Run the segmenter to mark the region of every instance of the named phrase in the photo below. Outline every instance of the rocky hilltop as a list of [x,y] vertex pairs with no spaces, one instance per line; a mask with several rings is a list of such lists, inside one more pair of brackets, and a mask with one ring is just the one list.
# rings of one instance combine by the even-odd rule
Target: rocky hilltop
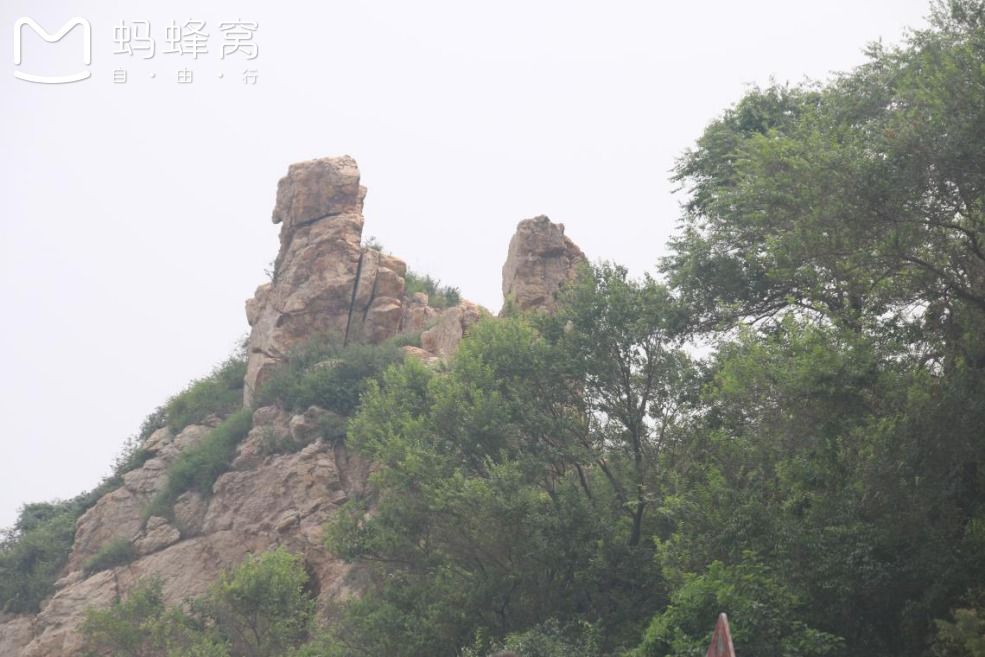
[[[161,576],[168,604],[201,595],[222,571],[237,564],[246,556],[279,544],[301,555],[316,580],[319,610],[325,620],[334,601],[359,593],[361,574],[323,548],[321,526],[346,500],[364,490],[371,465],[348,453],[342,443],[320,439],[326,410],[314,406],[299,414],[267,405],[253,410],[252,427],[238,446],[230,468],[216,480],[209,495],[186,491],[173,502],[173,517],[148,514],[151,502],[166,486],[168,469],[182,452],[202,442],[222,418],[214,417],[176,432],[164,427],[151,435],[143,446],[148,458],[141,466],[124,474],[120,487],[103,496],[77,521],[73,548],[54,590],[37,615],[0,616],[0,657],[69,657],[78,653],[82,642],[78,630],[88,607],[104,607],[126,594],[142,577]],[[404,352],[431,364],[451,356],[469,327],[489,312],[466,300],[447,308],[432,308],[426,293],[407,294],[405,262],[362,243],[364,189],[356,162],[348,156],[295,163],[278,185],[273,221],[280,224],[280,245],[271,281],[260,286],[245,306],[250,332],[243,404],[251,409],[257,391],[294,348],[316,335],[332,333],[348,342],[379,343],[403,333],[421,335],[420,347],[406,346]],[[553,310],[560,288],[571,279],[586,256],[564,234],[564,227],[541,216],[520,222],[503,269],[503,290],[507,306],[521,310]],[[134,557],[128,564],[90,573],[85,566],[103,547],[114,542],[126,542]],[[308,446],[290,454],[269,454],[263,445],[272,438],[289,438]]]

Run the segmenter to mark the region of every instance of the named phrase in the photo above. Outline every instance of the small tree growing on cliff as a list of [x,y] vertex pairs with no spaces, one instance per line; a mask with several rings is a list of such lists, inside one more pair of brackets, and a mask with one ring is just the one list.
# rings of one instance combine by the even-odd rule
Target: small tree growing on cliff
[[220,635],[228,641],[233,655],[247,657],[276,657],[307,640],[314,609],[314,602],[306,587],[309,581],[300,558],[281,547],[257,556],[248,557],[241,565],[220,577],[200,606],[201,613],[213,622]]
[[123,599],[106,609],[88,611],[82,630],[85,657],[273,657],[285,654],[307,640],[315,604],[307,589],[308,577],[300,557],[280,548],[259,555],[248,557],[242,564],[221,576],[204,598],[191,601],[187,609],[165,606],[162,580],[154,578],[140,583]]

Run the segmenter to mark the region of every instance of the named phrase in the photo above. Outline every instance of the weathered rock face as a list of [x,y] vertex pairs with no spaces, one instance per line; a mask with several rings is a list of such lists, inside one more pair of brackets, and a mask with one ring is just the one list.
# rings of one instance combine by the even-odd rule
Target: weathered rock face
[[11,616],[0,614],[0,657],[20,657],[24,648],[30,643],[33,637],[33,618],[29,616]]
[[[185,493],[176,505],[174,523],[156,516],[143,521],[141,500],[164,485],[166,475],[159,461],[171,459],[203,434],[203,427],[189,427],[172,439],[166,434],[156,436],[159,454],[127,476],[139,486],[126,485],[103,498],[79,520],[74,550],[64,576],[38,616],[0,619],[0,657],[66,657],[80,653],[81,641],[78,629],[88,607],[106,607],[145,577],[161,576],[166,600],[172,604],[202,594],[223,570],[240,562],[245,556],[280,544],[301,555],[319,583],[319,608],[324,616],[331,602],[353,594],[359,576],[346,564],[323,550],[321,527],[348,497],[364,490],[369,470],[367,463],[322,440],[310,428],[325,411],[315,408],[295,416],[270,406],[254,412],[254,427],[240,446],[231,470],[218,478],[208,499],[196,493]],[[131,541],[137,556],[131,563],[87,576],[81,566],[101,545],[118,537]],[[277,454],[278,436],[311,442],[296,452]]]
[[290,165],[288,175],[279,181],[275,206],[272,217],[274,223],[283,223],[286,232],[281,237],[288,237],[287,232],[330,216],[361,215],[366,188],[360,186],[360,174],[355,160],[347,156],[311,160]]
[[210,427],[191,424],[176,437],[166,428],[158,430],[148,439],[145,448],[153,455],[143,466],[124,475],[122,486],[103,497],[77,521],[75,539],[65,572],[70,574],[80,572],[87,561],[93,557],[102,547],[115,540],[138,540],[144,525],[143,511],[154,496],[165,485],[167,469],[181,451],[197,443],[208,434]]
[[358,167],[352,158],[346,156],[314,160],[291,165],[287,175],[279,182],[273,220],[281,224],[280,249],[275,262],[273,281],[258,288],[254,297],[246,303],[247,318],[252,328],[245,391],[247,404],[272,367],[284,360],[290,350],[305,340],[320,334],[333,335],[344,341],[379,342],[400,333],[402,321],[405,263],[399,259],[361,246],[363,223],[362,207],[366,189],[360,186]]
[[580,265],[587,262],[585,255],[564,233],[564,225],[552,223],[545,215],[520,222],[510,243],[507,259],[503,267],[503,279],[502,288],[506,305],[521,311],[538,309],[550,312],[556,310],[558,293],[564,285],[574,280]]
[[430,328],[421,334],[421,347],[426,351],[440,358],[446,359],[451,357],[457,349],[458,345],[467,332],[468,328],[489,313],[478,305],[464,300],[459,305],[449,308],[440,315],[436,323]]
[[411,333],[415,333],[420,332],[429,327],[440,313],[437,309],[430,307],[428,295],[422,292],[418,292],[406,299],[404,305],[404,315],[402,321],[404,331]]

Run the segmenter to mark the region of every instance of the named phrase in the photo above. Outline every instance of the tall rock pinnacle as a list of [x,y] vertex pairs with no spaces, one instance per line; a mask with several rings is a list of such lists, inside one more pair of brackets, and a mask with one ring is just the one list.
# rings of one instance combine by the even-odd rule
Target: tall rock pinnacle
[[358,166],[350,156],[312,160],[291,165],[286,176],[279,181],[273,221],[281,224],[280,247],[275,263],[273,281],[259,287],[246,306],[247,319],[252,328],[248,346],[249,356],[244,397],[248,403],[271,369],[286,358],[290,350],[311,337],[321,334],[332,334],[345,341],[379,342],[399,333],[402,323],[406,265],[402,260],[361,246],[363,223],[362,206],[366,191],[361,185]]
[[520,221],[510,242],[507,259],[503,267],[503,279],[504,309],[508,307],[521,311],[538,309],[550,312],[556,310],[558,294],[564,285],[573,281],[581,264],[587,263],[587,259],[579,247],[564,235],[564,225],[551,222],[546,215]]

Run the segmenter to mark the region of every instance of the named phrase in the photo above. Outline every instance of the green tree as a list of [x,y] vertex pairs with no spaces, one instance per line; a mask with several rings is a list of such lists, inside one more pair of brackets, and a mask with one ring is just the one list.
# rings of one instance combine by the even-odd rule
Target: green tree
[[0,609],[12,612],[36,612],[40,602],[54,590],[53,584],[68,558],[75,532],[75,521],[84,510],[84,504],[81,499],[60,503],[36,503],[25,505],[21,510],[17,521],[11,529],[0,533]]
[[[557,343],[555,352],[563,367],[559,374],[575,387],[568,403],[577,406],[585,423],[581,441],[613,488],[631,522],[628,545],[637,546],[642,537],[644,515],[656,492],[649,485],[661,449],[674,438],[676,425],[686,416],[686,406],[694,387],[694,370],[685,352],[680,347],[685,318],[667,289],[648,275],[638,282],[629,278],[626,268],[605,264],[584,272],[566,293],[558,314],[543,321],[546,334]],[[629,468],[629,477],[619,477],[612,471],[621,465]]]
[[714,365],[714,377],[703,393],[704,414],[680,448],[666,455],[663,504],[659,512],[672,526],[668,537],[659,541],[664,574],[671,582],[704,570],[710,563],[739,564],[748,550],[757,554],[786,588],[803,601],[801,623],[845,639],[848,654],[923,654],[934,629],[932,618],[942,618],[973,583],[982,581],[981,478],[975,465],[983,459],[981,374],[966,368],[943,377],[895,357],[895,347],[883,352],[881,342],[847,329],[810,324],[788,317],[768,333],[745,331],[741,339],[722,348]]
[[306,587],[309,579],[300,557],[281,547],[248,558],[238,566],[222,575],[202,602],[198,612],[210,620],[219,636],[226,640],[234,657],[276,657],[307,640],[314,611],[314,601]]
[[730,567],[718,562],[712,562],[703,573],[686,577],[682,585],[674,592],[669,606],[654,618],[639,648],[631,653],[632,657],[689,657],[703,654],[707,650],[716,619],[721,611],[727,608],[733,637],[737,652],[760,657],[787,657],[793,655],[806,657],[841,654],[842,642],[838,637],[810,628],[798,619],[798,609],[802,604],[767,567],[756,562],[752,555],[746,555],[747,561]]
[[980,0],[955,0],[934,6],[931,28],[913,33],[901,48],[870,47],[870,62],[825,85],[755,90],[709,127],[695,149],[680,160],[675,178],[689,193],[683,229],[662,267],[704,326],[737,317],[760,319],[792,310],[862,330],[865,326],[896,330],[920,327],[914,338],[932,358],[943,340],[964,356],[984,364],[982,353],[963,344],[966,331],[979,331],[985,309],[985,204],[985,159],[979,146],[985,138],[985,41]]
[[954,613],[953,622],[937,620],[939,633],[935,645],[935,654],[944,657],[985,657],[985,622],[981,617],[980,611],[976,609],[957,609]]

